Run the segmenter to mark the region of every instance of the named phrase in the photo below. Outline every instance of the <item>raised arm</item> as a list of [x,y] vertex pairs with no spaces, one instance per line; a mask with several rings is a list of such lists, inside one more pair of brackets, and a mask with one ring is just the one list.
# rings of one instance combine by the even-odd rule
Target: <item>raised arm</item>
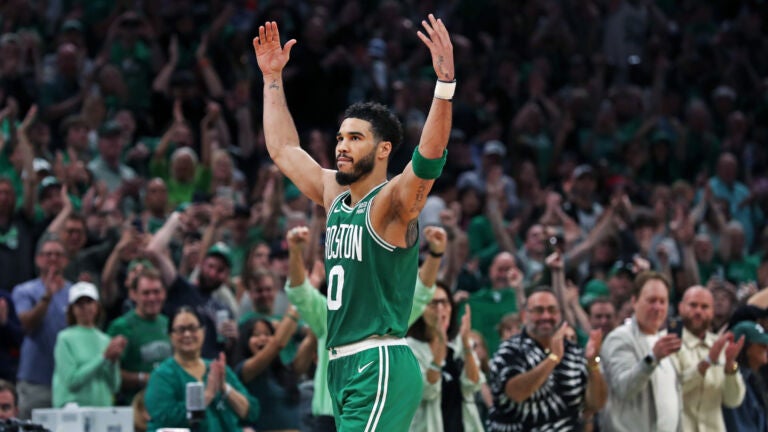
[[427,305],[433,298],[436,288],[436,283],[438,279],[441,262],[447,246],[448,238],[445,229],[435,226],[429,226],[424,228],[424,236],[428,244],[428,253],[420,267],[416,282],[412,307],[408,322],[409,326],[419,318],[424,312]]
[[[325,205],[325,188],[336,184],[333,171],[324,169],[305,151],[300,146],[298,132],[288,109],[283,83],[282,72],[289,59],[291,49],[297,42],[293,38],[281,47],[279,31],[276,22],[267,22],[259,28],[259,35],[252,40],[258,64],[264,78],[264,90],[263,127],[267,149],[272,159],[284,174],[289,177],[304,194],[318,204]],[[337,186],[339,193],[341,188]]]
[[[427,20],[421,21],[426,33],[418,31],[417,35],[429,49],[432,57],[433,66],[438,78],[434,97],[422,133],[415,159],[438,160],[443,157],[448,141],[452,119],[452,100],[455,87],[455,77],[452,45],[448,31],[442,21],[430,14]],[[391,193],[394,199],[389,210],[403,223],[408,224],[417,217],[424,205],[428,194],[436,177],[425,175],[413,161],[407,165],[402,174],[393,180],[382,193]]]

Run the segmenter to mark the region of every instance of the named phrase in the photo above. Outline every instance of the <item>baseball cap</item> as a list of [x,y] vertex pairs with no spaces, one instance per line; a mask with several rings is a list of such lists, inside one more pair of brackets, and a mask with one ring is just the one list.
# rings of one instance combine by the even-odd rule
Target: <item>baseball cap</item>
[[608,285],[603,280],[597,279],[593,279],[586,283],[584,288],[584,292],[580,298],[580,303],[583,308],[587,307],[598,298],[605,297],[609,296],[610,292]]
[[230,268],[232,264],[231,250],[229,246],[222,242],[217,242],[208,249],[206,256],[218,256],[222,258]]
[[46,176],[40,183],[38,187],[38,196],[42,196],[48,189],[61,186],[61,182],[57,178],[53,176]]
[[661,128],[653,132],[650,139],[652,143],[662,142],[673,143],[676,141],[674,135],[665,129]]
[[634,272],[633,268],[632,263],[626,262],[622,260],[617,260],[611,268],[608,273],[608,277],[612,277],[622,275],[622,274],[627,276],[631,279],[634,278]]
[[736,99],[736,92],[730,86],[724,85],[719,85],[713,92],[713,98],[721,98]]
[[42,158],[34,158],[33,163],[33,169],[36,173],[42,171],[51,171],[51,165],[46,159]]
[[99,137],[108,136],[114,136],[122,134],[122,127],[117,121],[113,120],[108,120],[101,125],[98,132]]
[[586,164],[582,164],[580,165],[579,165],[575,168],[574,169],[572,173],[572,178],[577,179],[583,177],[581,176],[590,175],[594,175],[594,171],[592,167],[590,165]]
[[484,143],[483,149],[483,155],[494,155],[502,157],[506,156],[506,148],[502,142],[498,140],[491,140]]
[[83,27],[80,21],[79,21],[75,19],[68,19],[62,24],[61,29],[62,32],[68,31],[72,30],[73,31],[83,32]]
[[78,282],[71,286],[68,295],[68,304],[71,305],[78,301],[81,297],[87,297],[97,301],[99,300],[98,290],[95,285],[89,282],[82,282]]
[[753,321],[742,321],[732,328],[731,331],[734,335],[734,339],[737,340],[743,335],[748,343],[755,344],[768,345],[768,335],[760,324]]

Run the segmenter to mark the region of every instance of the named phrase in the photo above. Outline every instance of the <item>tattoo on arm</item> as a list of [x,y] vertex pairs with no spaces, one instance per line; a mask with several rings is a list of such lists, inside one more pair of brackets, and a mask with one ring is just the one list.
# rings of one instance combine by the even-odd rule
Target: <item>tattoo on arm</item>
[[280,88],[280,87],[277,82],[277,80],[273,80],[269,85],[268,88],[270,89],[274,89],[276,90]]
[[412,213],[420,211],[427,194],[427,181],[420,181],[417,187],[415,199],[409,212]]
[[406,235],[406,243],[407,247],[413,246],[418,239],[419,232],[418,231],[418,219],[412,219],[408,224]]
[[442,75],[442,77],[446,80],[448,80],[448,74],[444,69],[443,71],[444,60],[444,56],[440,55],[437,60],[438,72],[437,70],[438,75]]

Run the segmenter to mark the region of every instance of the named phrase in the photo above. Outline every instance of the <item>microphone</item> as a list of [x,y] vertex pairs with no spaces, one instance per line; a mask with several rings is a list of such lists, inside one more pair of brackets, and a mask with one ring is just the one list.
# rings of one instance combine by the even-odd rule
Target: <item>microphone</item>
[[187,415],[187,419],[192,430],[196,431],[205,416],[205,409],[204,384],[200,382],[191,382],[186,384],[186,399],[185,397]]

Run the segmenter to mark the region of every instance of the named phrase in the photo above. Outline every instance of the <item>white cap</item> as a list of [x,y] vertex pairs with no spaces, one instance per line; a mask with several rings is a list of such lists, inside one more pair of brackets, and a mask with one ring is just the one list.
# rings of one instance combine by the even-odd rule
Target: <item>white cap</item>
[[46,160],[42,158],[35,158],[33,161],[33,168],[35,172],[42,171],[51,171],[51,164]]
[[70,287],[68,298],[68,302],[71,306],[79,299],[83,297],[87,297],[97,301],[99,300],[98,290],[95,285],[89,282],[81,282],[76,283]]

